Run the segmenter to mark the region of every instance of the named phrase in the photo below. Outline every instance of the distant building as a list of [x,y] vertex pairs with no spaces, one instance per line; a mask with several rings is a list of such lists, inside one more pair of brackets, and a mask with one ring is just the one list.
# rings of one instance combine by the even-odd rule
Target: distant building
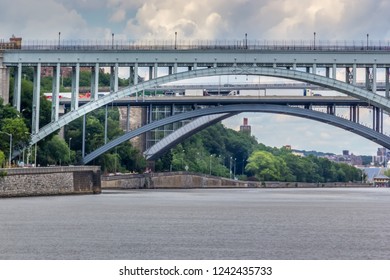
[[243,121],[243,125],[240,126],[240,132],[245,133],[249,135],[251,135],[251,127],[252,126],[248,125],[248,118],[244,118]]
[[349,156],[349,150],[343,150],[343,152],[342,150],[343,156]]
[[0,49],[20,49],[22,44],[22,38],[18,37],[16,37],[13,35],[9,40],[8,42],[4,41],[5,40],[0,40]]
[[378,148],[376,156],[373,156],[373,163],[376,165],[380,165],[385,166],[389,159],[388,156],[388,152],[386,148],[380,147],[382,148]]

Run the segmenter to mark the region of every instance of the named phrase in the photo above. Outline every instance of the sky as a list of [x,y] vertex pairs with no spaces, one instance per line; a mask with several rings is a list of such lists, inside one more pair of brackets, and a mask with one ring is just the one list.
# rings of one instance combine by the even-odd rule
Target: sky
[[[365,42],[368,33],[371,42],[390,41],[390,18],[387,14],[390,10],[390,1],[386,0],[222,0],[66,0],[0,0],[0,39],[7,39],[13,35],[21,37],[25,40],[36,40],[57,41],[60,31],[62,40],[111,40],[111,34],[115,33],[115,40],[127,41],[158,40],[173,40],[176,31],[178,41],[193,40],[240,40],[248,33],[248,40],[286,40],[312,40],[315,31],[318,42],[331,40]],[[248,114],[244,113],[223,122],[227,126],[237,130],[244,117],[248,117],[254,136],[261,142],[267,145],[279,147],[290,144],[295,149],[316,150],[326,152],[340,153],[346,149],[355,154],[374,154],[379,146],[358,136],[334,127],[299,118],[270,114]],[[386,116],[385,127],[390,127],[390,122]]]

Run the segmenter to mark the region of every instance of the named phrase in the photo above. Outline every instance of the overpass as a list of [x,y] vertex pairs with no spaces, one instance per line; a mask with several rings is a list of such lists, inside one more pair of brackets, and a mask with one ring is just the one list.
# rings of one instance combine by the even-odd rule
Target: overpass
[[[10,68],[14,68],[15,77],[13,105],[20,111],[21,75],[22,67],[34,67],[33,117],[31,145],[72,121],[102,106],[132,95],[139,97],[144,90],[155,89],[169,83],[187,79],[225,75],[255,75],[282,78],[310,84],[344,93],[372,107],[374,111],[373,130],[380,133],[382,125],[382,111],[390,112],[389,90],[390,47],[388,43],[379,45],[341,44],[264,44],[247,41],[243,43],[230,45],[222,43],[208,44],[203,43],[180,45],[148,45],[126,44],[96,45],[67,44],[49,45],[42,44],[22,45],[20,49],[3,50],[0,56],[0,76],[7,77]],[[53,83],[52,122],[44,127],[39,126],[39,104],[40,80],[42,67],[51,67],[53,71]],[[72,97],[70,101],[70,112],[59,117],[59,89],[61,74],[61,67],[72,67]],[[91,68],[91,101],[81,107],[78,97],[79,87],[79,75],[81,66]],[[111,94],[99,99],[99,71],[100,67],[109,67],[111,72]],[[121,68],[129,69],[131,84],[128,88],[118,89],[118,73]],[[139,81],[139,70],[143,66],[149,70],[149,81]],[[378,94],[378,71],[384,72],[385,81],[381,84],[384,94]],[[359,73],[363,75],[365,80],[363,84],[357,83]],[[162,68],[166,69],[167,75],[159,76]],[[341,68],[344,76],[340,79],[338,73]],[[247,99],[248,104],[256,102]],[[241,103],[238,98],[235,103]]]

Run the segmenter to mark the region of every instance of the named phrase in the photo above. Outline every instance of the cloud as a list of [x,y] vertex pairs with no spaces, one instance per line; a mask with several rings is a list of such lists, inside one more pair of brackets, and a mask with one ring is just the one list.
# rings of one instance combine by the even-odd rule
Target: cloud
[[71,38],[79,38],[88,33],[90,29],[87,22],[82,17],[76,9],[67,9],[64,5],[53,0],[34,1],[15,0],[11,2],[5,1],[0,5],[0,34],[7,36],[14,34],[17,36],[22,36],[23,38],[36,39],[48,39],[57,40],[59,31],[64,37]]
[[242,40],[247,32],[249,40],[313,40],[313,32],[316,32],[318,40],[353,40],[364,41],[368,32],[371,40],[390,39],[388,12],[390,8],[390,2],[386,0],[361,0],[358,5],[354,0],[234,0],[227,1],[221,0],[169,0],[163,1],[155,0],[43,0],[38,1],[22,0],[0,1],[0,37],[14,34],[33,39],[53,39],[60,30],[64,39],[103,39],[113,32],[120,38],[137,40],[148,39],[173,40],[174,32],[178,32],[178,40],[214,40]]
[[168,39],[172,40],[176,31],[179,40],[186,39],[213,39],[218,37],[217,31],[224,29],[225,23],[221,15],[218,11],[213,9],[213,5],[205,1],[172,1],[149,1],[141,5],[138,9],[134,18],[129,19],[126,26],[125,32],[139,38],[151,39]]

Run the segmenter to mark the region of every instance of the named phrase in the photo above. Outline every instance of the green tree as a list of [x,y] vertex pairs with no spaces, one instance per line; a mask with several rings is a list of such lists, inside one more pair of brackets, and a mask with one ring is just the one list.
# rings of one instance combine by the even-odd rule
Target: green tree
[[0,150],[0,167],[4,167],[4,164],[6,159],[4,154],[3,151]]
[[264,181],[273,181],[282,179],[280,165],[284,161],[275,157],[272,153],[265,151],[256,151],[248,158],[248,163],[246,167],[246,170],[254,174],[259,180]]
[[44,146],[42,151],[45,155],[45,158],[41,158],[40,161],[44,164],[56,164],[54,165],[61,164],[59,165],[65,164],[70,162],[69,151],[67,143],[60,136],[56,135],[51,139],[51,140],[46,142]]

